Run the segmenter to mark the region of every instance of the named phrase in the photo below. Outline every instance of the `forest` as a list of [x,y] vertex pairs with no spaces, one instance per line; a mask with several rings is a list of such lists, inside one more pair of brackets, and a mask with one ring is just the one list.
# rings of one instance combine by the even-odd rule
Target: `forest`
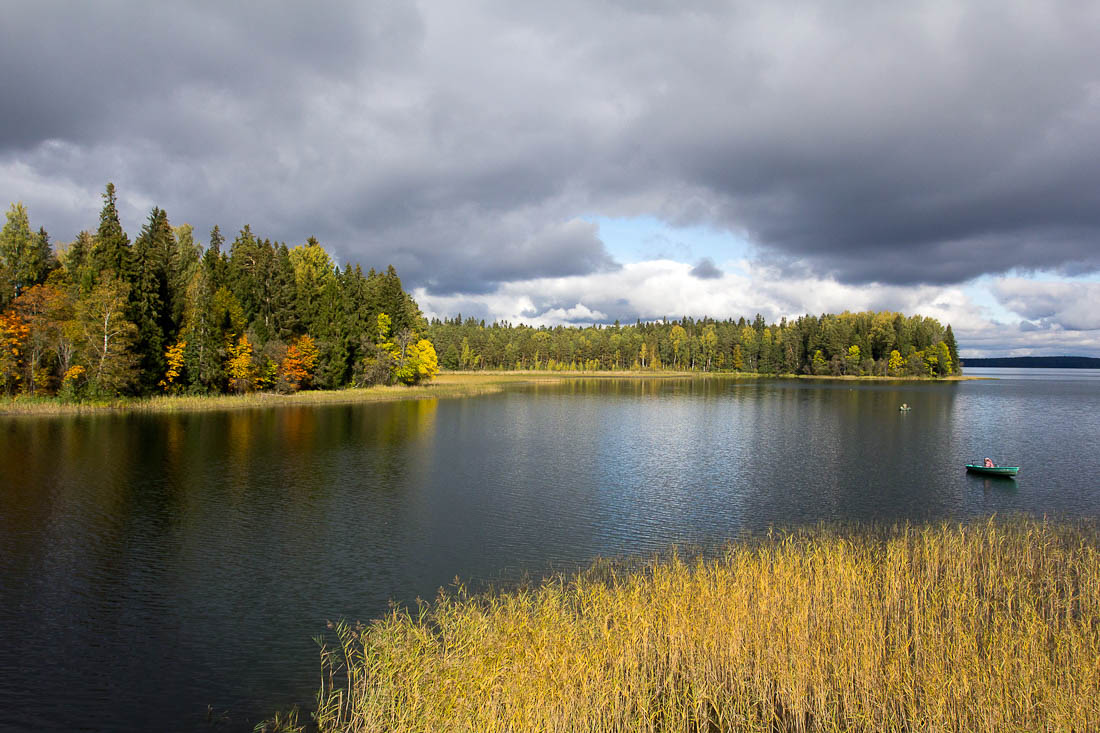
[[293,392],[301,389],[416,382],[431,378],[438,370],[435,350],[423,334],[427,325],[415,302],[404,290],[392,266],[382,272],[349,265],[339,269],[315,238],[292,248],[257,235],[246,225],[228,245],[216,225],[204,249],[189,225],[171,227],[166,211],[155,206],[132,244],[120,223],[114,186],[108,182],[96,231],[81,231],[72,242],[55,248],[44,228],[33,232],[25,206],[12,203],[0,236],[0,390],[7,394],[54,395],[71,400],[122,395],[243,393],[258,390]]
[[583,327],[537,327],[454,318],[427,322],[392,267],[364,272],[359,265],[338,267],[314,237],[294,248],[259,236],[246,224],[229,244],[215,225],[204,248],[189,225],[172,226],[165,211],[155,206],[132,243],[120,223],[114,185],[107,183],[97,229],[80,232],[72,242],[55,247],[44,228],[33,231],[24,205],[12,203],[0,236],[0,388],[6,395],[57,396],[69,400],[128,395],[277,392],[416,382],[431,379],[440,368],[470,370],[663,370],[840,376],[942,377],[961,373],[954,334],[934,319],[888,312],[809,315],[768,325],[759,314],[751,321],[707,318]]
[[635,370],[727,371],[770,374],[846,376],[944,377],[961,373],[957,345],[950,324],[945,328],[935,319],[889,312],[808,315],[768,325],[759,313],[753,320],[688,319],[606,326],[537,328],[506,323],[485,324],[472,318],[432,319],[427,334],[437,349],[441,366],[448,369]]

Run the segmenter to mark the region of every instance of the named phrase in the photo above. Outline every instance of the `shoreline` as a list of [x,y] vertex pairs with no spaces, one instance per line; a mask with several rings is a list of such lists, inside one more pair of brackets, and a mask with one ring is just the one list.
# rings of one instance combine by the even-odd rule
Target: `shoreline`
[[0,399],[0,417],[217,411],[224,410],[261,409],[313,405],[326,405],[469,397],[502,391],[507,384],[553,383],[576,379],[813,379],[833,381],[851,381],[935,383],[992,379],[988,377],[956,376],[942,378],[859,376],[780,375],[734,372],[651,371],[630,370],[614,371],[571,371],[551,372],[530,370],[510,371],[443,371],[430,383],[411,387],[400,385],[332,390],[310,390],[287,395],[265,392],[236,395],[171,395],[135,398],[121,397],[111,400],[71,403],[62,402],[53,397],[31,398],[24,396]]

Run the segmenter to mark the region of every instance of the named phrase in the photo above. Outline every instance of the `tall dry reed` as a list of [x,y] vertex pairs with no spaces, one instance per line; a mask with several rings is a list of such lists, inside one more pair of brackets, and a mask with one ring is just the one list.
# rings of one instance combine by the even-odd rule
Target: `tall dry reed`
[[605,565],[573,578],[553,578],[532,589],[470,595],[461,588],[413,611],[399,610],[366,626],[337,625],[335,644],[322,650],[323,681],[315,722],[324,731],[1100,731],[1100,533],[1094,525],[1015,519],[972,524],[804,530],[730,545],[717,557],[687,561],[674,556],[631,571]]

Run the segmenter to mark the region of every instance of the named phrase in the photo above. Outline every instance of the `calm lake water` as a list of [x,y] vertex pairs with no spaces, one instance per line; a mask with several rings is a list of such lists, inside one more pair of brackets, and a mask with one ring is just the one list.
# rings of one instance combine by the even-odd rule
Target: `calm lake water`
[[[465,399],[219,413],[0,419],[0,730],[246,730],[277,709],[311,705],[318,681],[318,637],[330,618],[367,619],[385,613],[389,602],[431,597],[458,576],[477,585],[585,565],[597,556],[643,556],[679,545],[710,547],[746,531],[825,520],[919,520],[1019,513],[1100,517],[1100,371],[972,369],[997,380],[939,384],[856,383],[795,380],[587,380],[512,389],[502,394]],[[1022,469],[1016,481],[967,476],[962,465],[985,456]]]

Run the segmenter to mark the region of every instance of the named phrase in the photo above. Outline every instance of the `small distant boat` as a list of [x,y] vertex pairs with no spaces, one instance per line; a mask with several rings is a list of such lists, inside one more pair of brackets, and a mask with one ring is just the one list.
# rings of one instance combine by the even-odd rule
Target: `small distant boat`
[[980,464],[966,464],[966,468],[968,472],[993,476],[1015,477],[1019,470],[1018,466],[996,466],[990,467]]

